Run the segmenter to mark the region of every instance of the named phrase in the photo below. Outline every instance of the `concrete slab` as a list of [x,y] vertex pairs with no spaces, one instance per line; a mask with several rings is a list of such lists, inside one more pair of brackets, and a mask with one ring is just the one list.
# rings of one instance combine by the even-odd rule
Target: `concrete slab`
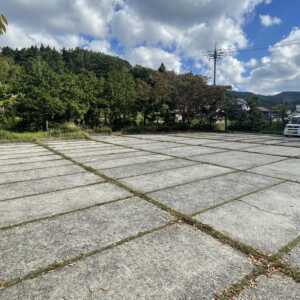
[[278,177],[289,180],[300,182],[300,159],[290,159],[279,162],[270,165],[259,167],[250,170],[256,173],[262,174],[270,176]]
[[28,181],[33,180],[58,176],[67,175],[78,173],[80,173],[84,171],[84,169],[76,165],[69,165],[65,166],[56,166],[48,168],[30,170],[24,171],[20,171],[5,173],[0,173],[0,185],[3,184],[22,181]]
[[65,147],[72,148],[88,146],[94,147],[99,146],[99,147],[103,146],[111,146],[111,145],[106,143],[90,140],[86,140],[82,141],[75,141],[71,142],[63,141],[58,141],[54,143],[48,142],[50,141],[45,141],[46,144],[51,147]]
[[6,155],[10,155],[27,154],[33,154],[35,155],[41,153],[48,152],[49,154],[49,151],[44,148],[40,147],[30,147],[32,148],[24,147],[25,148],[21,147],[23,148],[11,149],[1,149],[0,147],[0,156],[2,159],[2,156]]
[[174,134],[174,136],[190,138],[201,139],[217,139],[219,135],[220,134],[214,133],[203,133],[191,132],[189,133],[182,133]]
[[175,137],[177,138],[173,140],[177,142],[178,143],[188,145],[201,145],[201,141],[199,139],[184,137]]
[[121,240],[137,234],[163,225],[170,221],[171,217],[165,212],[159,209],[145,201],[137,198],[132,198],[123,201],[109,204],[43,221],[37,223],[33,223],[0,232],[0,238],[1,242],[0,247],[0,281],[9,281],[27,274],[36,270],[46,268],[50,265],[56,262],[61,262],[102,248]]
[[101,141],[114,144],[117,145],[125,145],[136,144],[134,145],[142,144],[151,143],[151,137],[143,139],[133,137],[129,136],[123,136],[117,137],[119,136],[104,137],[92,136],[93,139],[99,141]]
[[300,283],[297,283],[290,278],[287,277],[278,273],[273,275],[270,277],[264,276],[260,276],[256,281],[256,287],[248,288],[244,290],[236,300],[265,300],[269,299],[276,300],[300,300]]
[[218,148],[234,150],[240,150],[245,149],[252,148],[256,146],[258,146],[257,145],[249,143],[231,142],[217,142],[219,143],[207,144],[210,146]]
[[299,271],[300,271],[300,242],[291,252],[287,254],[284,258],[291,266]]
[[182,147],[183,145],[175,143],[169,142],[152,142],[148,144],[131,145],[131,147],[136,148],[134,149],[139,149],[147,151],[154,151],[162,149],[167,149],[171,148]]
[[0,201],[21,197],[51,192],[64,189],[68,189],[76,187],[104,181],[104,180],[97,176],[91,173],[84,172],[79,174],[60,176],[56,177],[37,180],[33,181],[29,181],[16,183],[12,183],[0,185]]
[[88,149],[96,149],[94,150],[100,149],[104,150],[105,149],[109,149],[117,147],[118,146],[113,145],[103,144],[95,142],[96,143],[89,144],[91,143],[87,143],[76,146],[66,145],[59,145],[57,146],[47,145],[53,149],[60,151],[76,151]]
[[[180,137],[180,141],[181,139],[182,143],[184,143],[192,145],[197,145],[210,146],[210,145],[214,146],[215,144],[222,143],[227,143],[227,142],[217,138],[213,139],[198,138],[196,137],[188,139],[189,138],[184,138]],[[228,143],[230,143],[229,141]]]
[[166,160],[170,159],[170,157],[162,155],[154,155],[150,153],[146,154],[148,155],[133,157],[123,158],[108,160],[107,158],[105,159],[101,159],[93,161],[85,162],[84,164],[95,169],[108,169],[117,167],[126,166],[134,164],[152,162]]
[[[75,153],[93,152],[102,151],[112,151],[121,148],[118,146],[107,146],[103,147],[82,147],[74,149],[67,148],[57,149],[51,148],[61,153],[65,153],[66,154],[70,153],[77,154]],[[124,149],[123,147],[122,149]]]
[[60,147],[59,146],[67,145],[65,146],[77,146],[90,144],[89,145],[95,144],[94,145],[100,144],[99,145],[102,143],[97,143],[96,141],[86,140],[54,140],[56,141],[50,140],[46,140],[43,142],[50,146],[56,147],[56,146]]
[[90,151],[86,150],[74,151],[65,151],[61,152],[68,156],[73,158],[85,156],[86,157],[98,156],[111,155],[115,154],[128,153],[137,152],[137,150],[126,148],[113,148],[115,149],[98,150],[94,150]]
[[8,201],[0,201],[0,227],[5,227],[30,221],[76,210],[81,209],[119,199],[129,197],[131,194],[125,190],[109,183],[101,183],[95,185],[80,187],[69,190],[59,191],[46,194],[29,197]]
[[143,151],[130,151],[128,152],[120,153],[101,155],[87,155],[84,157],[76,157],[76,161],[84,163],[87,162],[98,162],[102,161],[106,162],[114,160],[127,159],[133,158],[141,156],[145,156],[152,155],[151,153]]
[[0,142],[0,149],[9,149],[24,148],[28,148],[39,147],[35,144],[31,143],[10,143],[12,142],[4,143]]
[[8,172],[23,171],[36,169],[52,167],[56,167],[74,164],[71,161],[62,159],[55,159],[57,160],[53,160],[38,162],[33,162],[18,164],[13,164],[9,165],[1,166],[0,170],[0,174],[3,173]]
[[198,138],[195,137],[195,138],[199,144],[200,145],[206,146],[210,145],[214,145],[216,143],[220,143],[220,140],[217,140],[200,137]]
[[170,169],[174,169],[179,167],[190,166],[198,163],[181,159],[174,159],[170,157],[168,158],[170,159],[155,162],[151,162],[131,165],[127,166],[103,170],[103,174],[116,179],[126,178],[156,172]]
[[35,298],[39,297],[48,300],[64,299],[198,299],[200,294],[202,299],[213,299],[214,295],[220,292],[229,285],[237,282],[252,270],[252,266],[247,259],[239,253],[189,226],[185,225],[173,225],[162,230],[149,234],[125,244],[92,256],[73,265],[47,274],[5,290],[0,291],[1,300],[11,300]]
[[300,148],[292,147],[277,146],[267,145],[263,145],[265,146],[261,146],[249,149],[248,151],[254,152],[256,153],[260,153],[273,155],[277,155],[287,157],[295,157],[300,156]]
[[128,146],[134,145],[136,146],[141,145],[150,144],[154,141],[141,139],[131,138],[123,138],[121,139],[116,139],[108,140],[108,143],[110,140],[113,144],[117,145]]
[[274,254],[281,248],[286,245],[291,241],[298,237],[300,229],[300,185],[292,183],[284,183],[263,191],[255,193],[243,198],[239,201],[230,203],[223,206],[206,212],[197,216],[196,219],[211,226],[235,239],[240,241],[268,254]]
[[46,161],[50,160],[61,159],[61,156],[60,156],[53,154],[52,155],[50,151],[49,155],[41,156],[35,156],[35,155],[30,157],[16,158],[10,159],[0,160],[0,165],[2,170],[2,166],[15,164],[19,164],[33,162],[39,162]]
[[[181,137],[179,137],[172,135],[167,134],[163,134],[161,135],[153,135],[150,139],[159,141],[172,142],[176,142],[181,140]],[[146,138],[147,140],[147,137]]]
[[169,137],[174,135],[170,134],[132,134],[130,135],[124,135],[123,137],[133,138],[145,140],[162,139],[165,137]]
[[124,149],[124,147],[112,145],[100,146],[90,146],[86,145],[86,147],[80,146],[82,147],[74,148],[61,148],[59,151],[66,153],[77,153],[84,152],[101,151],[116,150],[120,149],[118,150]]
[[184,214],[190,215],[196,213],[227,201],[247,194],[280,182],[280,181],[268,177],[260,176],[240,172],[238,173],[230,174],[214,178],[202,180],[201,181],[188,184],[163,190],[150,194],[151,197],[168,206]]
[[52,155],[53,153],[49,151],[45,150],[43,151],[34,152],[20,153],[15,153],[11,152],[7,153],[3,154],[5,153],[0,154],[0,161],[2,162],[5,160],[12,160],[16,159],[29,158],[33,156],[35,157],[40,156],[45,156]]
[[160,135],[161,134],[158,134],[154,135],[146,135],[142,137],[137,137],[138,139],[146,141],[144,140],[162,142],[178,142],[180,143],[182,139],[182,137],[178,137],[173,135],[168,134],[164,134]]
[[283,141],[280,139],[274,139],[258,138],[251,138],[253,139],[249,139],[243,140],[243,142],[247,142],[252,143],[257,145],[261,144],[270,145],[274,145],[281,144]]
[[62,149],[71,150],[75,150],[87,148],[100,148],[104,149],[108,148],[115,147],[117,146],[115,145],[94,141],[86,141],[75,144],[64,143],[52,144],[46,143],[48,146],[54,149],[60,150]]
[[191,166],[170,170],[155,173],[147,175],[144,175],[123,179],[122,182],[133,188],[142,192],[149,192],[154,191],[173,186],[180,184],[188,183],[193,181],[227,173],[232,171],[229,169],[208,165],[200,164],[199,165]]
[[241,141],[247,138],[244,135],[244,137],[242,136],[230,134],[226,134],[222,135],[220,134],[213,137],[211,138],[213,138],[220,141],[228,142],[232,141],[231,142],[237,141],[235,142]]
[[208,155],[192,156],[190,158],[197,161],[204,162],[221,165],[221,166],[228,167],[240,170],[244,170],[256,167],[262,165],[282,160],[282,157],[267,155],[252,153],[236,151],[226,151],[228,152],[212,154]]
[[70,144],[74,144],[86,142],[90,142],[90,140],[82,139],[69,140],[67,139],[63,140],[59,139],[49,139],[47,140],[46,140],[48,144],[59,144],[63,143]]
[[156,151],[163,154],[170,155],[180,157],[186,157],[194,155],[206,154],[220,152],[224,151],[222,150],[205,147],[197,146],[183,146],[183,147],[167,149]]
[[280,144],[284,146],[295,147],[300,147],[300,140],[296,140],[298,141],[284,141],[284,143]]

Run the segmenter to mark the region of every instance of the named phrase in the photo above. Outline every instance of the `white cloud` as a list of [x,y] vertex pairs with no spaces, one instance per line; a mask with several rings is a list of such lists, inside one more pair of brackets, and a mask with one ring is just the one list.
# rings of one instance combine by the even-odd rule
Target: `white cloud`
[[212,26],[209,24],[201,23],[203,24],[196,25],[190,28],[182,35],[181,39],[179,39],[178,46],[181,51],[191,57],[197,58],[201,58],[203,55],[203,51],[207,51],[213,49],[217,41],[218,48],[232,48],[230,47],[242,48],[247,45],[247,40],[245,36],[240,27],[235,24],[231,19],[221,18]]
[[[7,17],[9,22],[8,31],[6,35],[0,39],[0,46],[9,46],[13,48],[20,48],[32,45],[38,45],[43,44],[58,48],[67,47],[65,48],[84,47],[91,39],[100,40],[106,40],[109,34],[110,22],[115,10],[115,6],[122,0],[66,0],[62,1],[58,0],[45,1],[35,0],[1,0],[1,7],[2,11]],[[106,51],[110,48],[106,46],[102,48]]]
[[138,47],[129,52],[126,58],[133,64],[136,65],[136,64],[145,66],[151,68],[158,69],[162,62],[163,62],[168,70],[172,70],[178,73],[181,71],[181,65],[180,58],[174,54],[163,50],[159,48]]
[[80,47],[89,42],[78,35],[73,34],[57,35],[52,35],[46,32],[28,32],[13,24],[9,24],[7,29],[7,33],[0,38],[0,46],[8,46],[14,48],[19,48],[29,47],[33,45],[37,45],[38,46],[42,44],[59,49],[64,47],[67,48],[74,48],[78,46]]
[[[246,81],[244,74],[246,72],[246,68],[244,63],[235,58],[231,56],[227,56],[218,64],[217,73],[217,84],[230,85],[231,85],[233,89],[237,89],[244,86],[244,85]],[[212,68],[210,64],[210,66],[208,75],[211,79],[213,73],[213,69]]]
[[114,12],[114,8],[119,2],[119,0],[53,0],[49,1],[31,0],[1,0],[1,8],[3,12],[14,25],[23,29],[27,32],[47,32],[52,35],[79,34],[81,33],[103,38],[108,34],[110,21]]
[[114,16],[112,20],[112,34],[127,48],[139,46],[140,45],[146,43],[153,46],[159,43],[165,46],[170,46],[174,42],[178,32],[175,28],[157,23],[152,20],[144,20],[138,15],[133,14],[131,10],[127,8],[123,10],[118,11]]
[[[141,46],[150,47],[164,46],[165,49],[178,49],[185,55],[197,56],[196,51],[211,49],[215,42],[219,42],[219,47],[226,46],[244,47],[248,42],[242,29],[243,22],[248,13],[252,12],[256,5],[268,2],[268,0],[233,0],[229,1],[219,0],[154,0],[150,1],[130,0],[53,0],[49,1],[31,0],[1,0],[3,11],[7,16],[15,31],[24,31],[24,41],[15,40],[12,33],[9,35],[10,45],[18,47],[22,44],[32,43],[36,44],[42,40],[61,47],[74,44],[74,35],[78,36],[77,41],[77,46],[81,46],[82,39],[108,40],[112,37],[118,39],[124,47],[129,49]],[[63,42],[65,37],[68,42]]]
[[267,2],[264,0],[232,0],[228,1],[222,0],[166,0],[163,1],[159,0],[144,1],[138,0],[127,0],[128,4],[135,13],[142,16],[146,19],[156,20],[161,23],[166,23],[180,27],[186,28],[201,23],[212,23],[220,18],[225,16],[239,22],[243,21],[243,18],[247,13],[252,11],[257,4]]
[[256,59],[254,58],[252,58],[244,64],[246,66],[244,67],[252,68],[256,67],[258,63]]
[[113,49],[112,51],[111,46],[109,42],[105,40],[92,40],[86,44],[84,48],[88,50],[94,51],[97,52],[101,52],[107,54],[113,54]]
[[300,89],[300,44],[294,41],[300,39],[300,28],[294,28],[288,36],[270,48],[270,55],[262,58],[260,63],[251,71],[249,78],[247,78],[247,89],[256,92],[267,94],[273,94],[285,90],[290,90],[295,91]]
[[281,19],[277,17],[273,17],[269,15],[260,15],[260,20],[262,25],[266,27],[270,27],[275,25],[279,25],[283,22],[282,21]]

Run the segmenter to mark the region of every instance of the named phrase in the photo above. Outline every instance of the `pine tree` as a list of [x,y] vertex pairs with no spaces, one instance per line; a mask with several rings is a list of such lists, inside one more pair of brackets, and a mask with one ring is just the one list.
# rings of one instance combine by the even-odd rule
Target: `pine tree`
[[161,64],[158,70],[159,72],[164,73],[167,71],[165,66],[164,63],[161,63]]

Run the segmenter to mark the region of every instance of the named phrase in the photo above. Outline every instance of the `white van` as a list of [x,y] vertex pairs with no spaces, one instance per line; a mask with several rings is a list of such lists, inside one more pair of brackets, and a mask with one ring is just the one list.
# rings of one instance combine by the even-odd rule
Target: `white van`
[[296,115],[292,116],[289,122],[286,126],[284,130],[284,135],[287,136],[299,136],[300,138],[300,113]]

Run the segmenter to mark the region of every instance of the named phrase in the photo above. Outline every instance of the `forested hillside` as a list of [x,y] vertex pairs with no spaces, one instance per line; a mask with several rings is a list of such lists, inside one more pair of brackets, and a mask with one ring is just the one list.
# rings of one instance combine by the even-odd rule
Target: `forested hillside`
[[282,104],[286,104],[289,108],[290,109],[294,110],[296,105],[300,105],[300,92],[284,92],[274,95],[266,96],[268,95],[257,95],[252,93],[244,92],[237,92],[235,91],[231,93],[236,97],[248,99],[246,98],[256,96],[258,99],[261,105],[271,108]]
[[218,114],[224,108],[224,88],[208,86],[204,77],[190,74],[177,75],[166,70],[163,63],[159,70],[153,70],[138,66],[131,66],[128,62],[116,57],[80,49],[58,51],[44,46],[18,50],[13,50],[9,48],[3,48],[0,58],[0,126],[5,129],[22,130],[45,130],[47,123],[51,127],[55,127],[66,122],[72,122],[84,128],[97,128],[108,126],[114,129],[119,129],[131,126],[167,126],[171,128],[178,126],[188,127],[193,126],[206,126],[214,123]]

